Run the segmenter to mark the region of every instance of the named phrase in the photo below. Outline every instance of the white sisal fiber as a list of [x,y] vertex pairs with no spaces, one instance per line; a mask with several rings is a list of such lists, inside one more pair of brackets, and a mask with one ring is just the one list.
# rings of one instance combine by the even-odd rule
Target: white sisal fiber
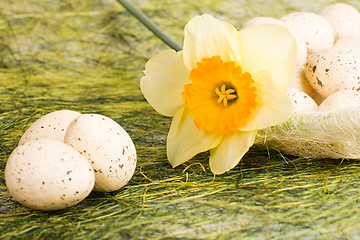
[[293,155],[308,158],[329,158],[340,159],[344,158],[353,159],[360,159],[360,111],[344,111],[342,112],[319,112],[300,114],[296,114],[291,117],[284,123],[259,131],[256,140],[256,144],[264,144],[270,148],[274,148],[285,154]]

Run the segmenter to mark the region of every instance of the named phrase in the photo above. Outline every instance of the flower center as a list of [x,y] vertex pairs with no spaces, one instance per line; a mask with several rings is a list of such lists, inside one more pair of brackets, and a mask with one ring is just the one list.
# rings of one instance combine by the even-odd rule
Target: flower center
[[197,128],[209,131],[220,131],[224,133],[231,131],[235,131],[241,127],[245,126],[251,118],[255,108],[257,108],[257,102],[256,89],[251,74],[247,72],[242,72],[242,68],[233,61],[223,62],[220,56],[214,56],[210,58],[203,58],[190,73],[189,77],[192,83],[184,86],[183,99],[189,110],[189,115],[194,116],[194,122]]
[[215,93],[220,97],[217,99],[217,103],[219,104],[223,103],[224,107],[227,107],[229,101],[233,100],[237,98],[236,91],[235,89],[231,88],[227,89],[225,84],[223,84],[220,89],[218,88],[215,89]]

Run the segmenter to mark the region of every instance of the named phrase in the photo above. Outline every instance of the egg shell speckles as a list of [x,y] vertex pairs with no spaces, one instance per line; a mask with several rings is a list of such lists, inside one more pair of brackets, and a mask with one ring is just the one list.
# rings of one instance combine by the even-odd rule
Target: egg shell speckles
[[335,36],[335,40],[339,38],[351,36],[355,36],[360,37],[360,15],[359,11],[355,8],[347,4],[343,3],[337,3],[328,6],[322,9],[319,13],[319,15],[325,18],[329,22],[333,29]]
[[295,113],[314,112],[318,110],[318,106],[314,100],[309,96],[305,93],[297,89],[289,88],[288,88],[286,93],[289,96],[293,103],[293,109]]
[[290,81],[289,88],[293,88],[301,91],[306,93],[308,95],[319,105],[323,100],[323,99],[311,86],[306,78],[305,73],[305,67],[300,65],[296,65],[294,74],[293,75]]
[[331,94],[339,90],[353,90],[360,91],[360,48],[344,47],[333,47],[331,48],[325,49],[310,56],[305,66],[305,74],[310,84],[319,94],[325,98]]
[[348,90],[341,90],[343,91],[339,91],[335,92],[325,99],[319,106],[319,111],[325,112],[334,111],[336,112],[348,110],[359,110],[360,108],[360,93],[356,91]]
[[305,41],[309,55],[313,53],[329,47],[333,46],[334,42],[334,33],[332,28],[330,24],[327,20],[320,16],[314,13],[306,12],[295,12],[284,16],[279,20],[285,22],[286,26],[292,29],[297,39],[299,38]]
[[24,205],[32,209],[49,211],[62,209],[76,204],[86,198],[92,190],[95,182],[94,172],[88,161],[79,153],[74,149],[64,143],[54,140],[42,138],[42,139],[29,141],[15,148],[8,159],[5,170],[5,179],[7,188],[14,199]]
[[34,122],[25,132],[20,139],[19,144],[20,145],[28,141],[43,138],[48,138],[56,140],[63,142],[66,131],[68,126],[73,119],[80,115],[80,113],[75,111],[67,110],[59,110],[45,115]]
[[97,114],[83,114],[72,121],[69,126],[65,136],[65,142],[79,151],[82,155],[88,159],[95,171],[95,184],[94,191],[109,192],[117,190],[124,186],[131,178],[135,170],[136,164],[136,152],[135,147],[130,137],[124,129],[115,121],[105,116]]

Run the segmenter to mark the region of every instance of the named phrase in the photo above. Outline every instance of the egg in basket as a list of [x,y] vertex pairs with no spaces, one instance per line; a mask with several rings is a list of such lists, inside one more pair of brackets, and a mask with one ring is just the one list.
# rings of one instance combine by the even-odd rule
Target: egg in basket
[[266,144],[269,148],[274,148],[283,153],[309,158],[341,158],[356,159],[360,158],[360,33],[360,12],[351,6],[343,3],[336,3],[322,9],[319,13],[301,12],[294,12],[277,19],[265,17],[258,17],[251,19],[244,24],[244,28],[259,24],[278,24],[288,28],[297,41],[298,49],[297,65],[287,91],[288,96],[293,100],[294,114],[285,122],[279,125],[268,128],[258,132],[256,144]]

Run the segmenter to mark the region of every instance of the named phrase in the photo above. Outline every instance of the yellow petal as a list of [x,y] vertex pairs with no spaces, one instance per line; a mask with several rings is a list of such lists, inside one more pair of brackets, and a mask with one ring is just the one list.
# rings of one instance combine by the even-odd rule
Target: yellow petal
[[269,127],[274,125],[279,124],[287,120],[293,110],[292,100],[287,96],[287,94],[277,88],[272,80],[270,73],[262,70],[255,78],[255,86],[257,89],[257,99],[259,107],[255,113],[253,118],[247,123],[247,125],[238,130],[243,131],[253,131]]
[[190,83],[189,77],[190,71],[184,66],[183,60],[182,51],[177,53],[172,50],[167,50],[160,53],[149,60],[145,66],[144,77],[142,77],[140,84],[141,91],[146,99],[155,110],[166,116],[173,116],[184,104],[181,93],[184,91],[184,85]]
[[198,153],[206,151],[215,147],[220,143],[222,138],[222,134],[217,132],[210,132],[203,130],[199,130],[195,125],[192,117],[188,115],[187,107],[183,107],[176,113],[171,124],[167,139],[167,151],[168,159],[172,166],[175,167],[185,162],[190,159]]
[[223,61],[237,61],[240,65],[241,57],[239,50],[239,34],[235,27],[228,23],[217,19],[209,15],[205,14],[206,15],[197,16],[191,19],[185,27],[184,54],[184,60],[185,64],[190,70],[196,67],[196,63],[199,62],[203,58],[208,58],[219,55]]
[[249,72],[254,76],[263,70],[271,72],[274,82],[281,90],[285,91],[287,88],[291,77],[294,71],[297,57],[297,45],[296,41],[288,30],[282,26],[267,24],[265,25],[259,25],[247,28],[240,31],[241,45],[241,49],[243,61],[242,65],[243,71]]
[[242,132],[238,131],[224,135],[223,139],[220,145],[215,148],[210,150],[210,165],[211,171],[215,174],[221,174],[231,169],[236,166],[244,155],[249,149],[253,145],[257,131],[247,132]]

